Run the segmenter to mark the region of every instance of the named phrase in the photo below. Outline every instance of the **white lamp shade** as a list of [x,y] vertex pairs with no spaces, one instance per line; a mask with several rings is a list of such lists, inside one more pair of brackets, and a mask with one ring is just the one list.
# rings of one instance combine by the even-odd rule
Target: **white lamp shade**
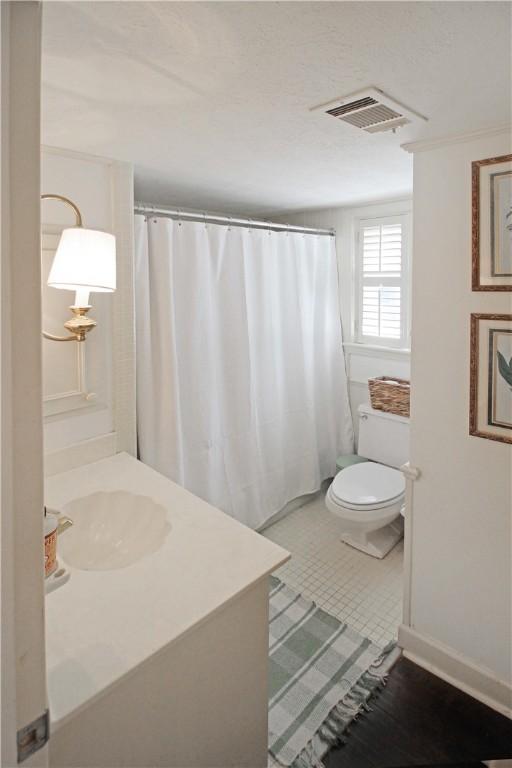
[[116,254],[115,237],[111,234],[81,227],[75,227],[63,230],[54,258],[47,282],[51,287],[78,291],[82,289],[93,292],[110,292],[116,289]]

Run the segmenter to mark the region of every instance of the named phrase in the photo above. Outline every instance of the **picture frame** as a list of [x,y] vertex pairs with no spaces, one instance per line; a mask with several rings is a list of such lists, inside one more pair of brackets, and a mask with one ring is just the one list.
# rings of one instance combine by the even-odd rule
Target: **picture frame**
[[512,314],[482,314],[472,313],[471,318],[470,368],[470,435],[512,444]]
[[512,154],[472,162],[472,291],[512,291]]

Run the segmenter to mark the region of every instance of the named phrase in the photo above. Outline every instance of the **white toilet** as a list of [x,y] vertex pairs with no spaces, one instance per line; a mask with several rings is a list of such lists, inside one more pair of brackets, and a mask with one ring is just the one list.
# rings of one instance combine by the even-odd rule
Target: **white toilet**
[[405,492],[405,479],[399,467],[408,461],[409,443],[409,419],[373,409],[365,404],[358,408],[359,428],[358,454],[370,461],[352,465],[338,473],[326,493],[326,507],[342,521],[342,541],[376,558],[383,558],[403,536],[403,518],[400,514],[403,508]]

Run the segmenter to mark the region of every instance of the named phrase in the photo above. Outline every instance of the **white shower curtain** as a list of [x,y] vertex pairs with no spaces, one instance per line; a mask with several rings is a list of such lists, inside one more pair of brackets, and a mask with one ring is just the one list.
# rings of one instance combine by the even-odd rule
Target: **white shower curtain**
[[334,474],[337,454],[353,451],[353,435],[342,346],[334,237],[281,232],[136,216],[136,292],[138,445],[141,460],[250,527],[257,528],[292,499],[318,489],[322,480]]

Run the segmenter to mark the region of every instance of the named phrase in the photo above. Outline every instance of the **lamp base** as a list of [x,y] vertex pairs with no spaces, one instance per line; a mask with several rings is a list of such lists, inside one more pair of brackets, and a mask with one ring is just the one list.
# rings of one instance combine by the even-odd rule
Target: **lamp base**
[[74,316],[63,325],[75,336],[77,341],[84,341],[87,333],[89,333],[97,324],[95,320],[86,316],[92,306],[79,307],[77,306],[69,306]]

